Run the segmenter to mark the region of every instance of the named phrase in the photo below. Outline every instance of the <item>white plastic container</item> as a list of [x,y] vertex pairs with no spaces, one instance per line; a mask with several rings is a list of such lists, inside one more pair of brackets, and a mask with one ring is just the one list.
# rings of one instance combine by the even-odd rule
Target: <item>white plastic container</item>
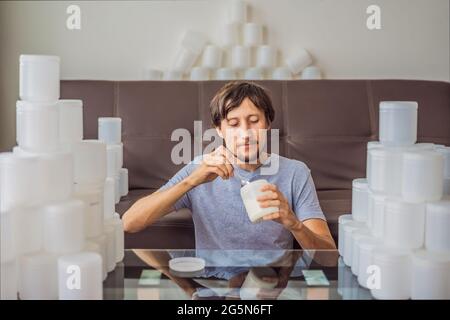
[[[101,256],[102,260],[102,278],[104,281],[107,277],[107,272],[108,274],[107,267],[107,239],[106,235],[102,235],[94,238],[90,238],[87,242],[91,242],[95,244],[97,249],[97,247],[98,247],[100,251],[98,252]],[[85,251],[91,251],[93,250],[91,246],[87,243],[85,245]]]
[[122,197],[127,195],[129,190],[129,188],[128,169],[125,168],[121,168],[119,172],[120,174],[120,196]]
[[392,249],[384,247],[377,247],[373,252],[373,264],[379,268],[379,287],[371,288],[372,295],[377,299],[409,299],[411,296],[411,252],[407,250]]
[[244,46],[237,45],[232,47],[231,60],[232,65],[233,69],[238,70],[242,70],[248,68],[250,65],[250,53],[249,48]]
[[240,298],[243,300],[253,300],[258,299],[258,294],[261,289],[269,290],[275,288],[277,284],[277,274],[273,268],[267,267],[262,268],[251,268],[248,273],[240,289]]
[[113,227],[115,231],[115,262],[117,263],[123,260],[124,256],[124,235],[123,224],[119,214],[115,213],[111,219],[105,221],[105,223]]
[[114,144],[121,144],[122,124],[122,119],[117,117],[99,117],[98,120],[98,134],[99,140],[109,145]]
[[230,21],[236,23],[245,23],[247,20],[247,5],[245,1],[243,0],[232,0],[230,3],[230,12],[229,10],[230,16]]
[[216,80],[233,80],[237,79],[237,77],[235,71],[231,68],[221,68],[216,70],[215,77]]
[[54,300],[58,299],[58,284],[57,261],[57,257],[58,256],[41,252],[36,254],[22,256],[20,260],[20,266],[19,295],[21,300]]
[[120,144],[111,144],[107,145],[108,160],[109,162],[109,152],[113,152],[115,155],[116,160],[111,164],[113,164],[111,173],[114,172],[113,176],[114,175],[117,174],[120,169],[122,168],[123,164],[123,143],[118,143]]
[[345,223],[353,221],[353,218],[351,214],[346,214],[348,215],[340,215],[338,219],[338,246],[339,254],[343,257],[345,252],[344,251],[344,232],[343,227]]
[[441,154],[435,151],[422,151],[418,152],[407,152],[403,154],[402,192],[402,195],[405,200],[413,202],[434,201],[438,200],[442,197],[443,193],[444,158]]
[[368,212],[368,186],[367,179],[363,178],[358,179],[354,179],[352,183],[352,216],[355,221],[363,222],[367,222]]
[[414,299],[450,299],[450,254],[443,254],[435,253],[423,250],[419,250],[413,254],[412,261],[412,275],[411,298]]
[[361,240],[366,238],[370,238],[371,234],[369,230],[365,227],[361,228],[354,231],[353,231],[350,236],[351,237],[352,249],[352,260],[351,267],[352,273],[356,276],[358,276],[359,270],[359,259],[360,261],[359,252],[359,247],[358,245]]
[[381,101],[379,107],[379,137],[382,144],[386,146],[411,146],[417,141],[417,116],[418,106],[417,102],[409,101]]
[[176,81],[183,80],[183,73],[179,71],[175,70],[165,70],[163,76],[163,80],[168,81]]
[[103,185],[98,186],[94,185],[76,185],[74,197],[84,202],[85,206],[85,210],[83,212],[84,227],[83,227],[85,235],[88,238],[100,236],[103,232],[104,208],[104,189]]
[[305,49],[301,48],[297,48],[287,57],[286,62],[286,64],[289,68],[292,74],[296,75],[303,71],[306,67],[312,63],[312,59],[309,53]]
[[380,148],[376,147],[368,150],[368,167],[367,178],[369,187],[372,191],[392,195],[401,195],[402,177],[402,153],[405,149],[397,148]]
[[222,61],[222,50],[220,47],[212,45],[207,45],[204,50],[203,52],[202,61],[202,66],[206,68],[212,69],[216,69],[221,67]]
[[56,101],[52,102],[36,102],[22,101],[18,100],[16,106],[16,139],[19,146],[25,150],[36,152],[49,152],[56,151],[60,147],[59,124],[59,109]]
[[195,81],[203,81],[210,80],[210,71],[208,68],[204,67],[194,67],[191,69],[190,76],[190,80]]
[[143,80],[156,81],[162,80],[163,74],[164,73],[160,70],[151,68],[145,68],[143,72]]
[[82,252],[82,253],[61,256],[58,260],[58,295],[60,300],[100,300],[103,298],[102,275],[102,263],[100,254],[89,252]]
[[387,195],[374,192],[369,192],[368,201],[368,211],[369,215],[368,217],[367,224],[372,233],[376,238],[381,239],[384,234],[385,207],[385,203]]
[[245,23],[243,26],[243,42],[245,46],[250,47],[255,47],[261,45],[263,41],[263,29],[262,25],[254,23]]
[[106,164],[107,166],[106,144],[98,140],[84,140],[81,142],[73,144],[74,166],[74,180],[76,184],[93,185],[102,185],[106,177]]
[[404,201],[400,199],[387,199],[385,206],[384,229],[384,243],[390,247],[405,249],[416,249],[422,247],[424,243],[425,217],[425,204],[421,203],[412,203]]
[[263,80],[264,77],[262,68],[256,67],[250,67],[252,68],[247,68],[244,73],[244,79],[249,80]]
[[0,300],[18,300],[18,264],[16,260],[12,260],[14,261],[0,264]]
[[43,224],[43,217],[44,213],[42,207],[22,207],[14,210],[13,214],[15,222],[15,244],[17,255],[29,254],[38,252],[43,249],[43,239],[44,235]]
[[222,32],[222,37],[221,42],[223,47],[228,48],[239,44],[240,38],[239,26],[241,26],[237,23],[229,23],[224,25]]
[[116,240],[116,231],[114,227],[110,225],[107,221],[105,221],[104,228],[104,234],[106,237],[106,261],[107,271],[110,272],[114,270],[115,269],[116,261],[116,247],[117,249]]
[[207,39],[203,33],[191,30],[186,30],[183,35],[182,37],[181,44],[182,47],[187,49],[193,52],[198,55],[202,52],[206,44],[207,40]]
[[61,144],[70,144],[81,141],[83,138],[83,104],[81,100],[59,100],[57,104],[59,111],[59,136]]
[[2,265],[15,260],[17,256],[16,250],[15,232],[16,228],[15,224],[16,222],[14,218],[14,211],[8,211],[6,212],[0,212],[0,262]]
[[115,200],[115,204],[118,204],[120,201],[120,196],[121,198],[120,191],[120,175],[118,172],[114,178],[114,182]]
[[112,218],[115,212],[115,179],[113,178],[108,177],[105,181],[104,194],[104,216],[103,214],[104,219],[108,219]]
[[82,250],[85,240],[84,219],[86,206],[81,200],[71,200],[65,202],[49,205],[44,208],[44,246],[46,251],[50,253],[63,254],[78,252]]
[[443,252],[450,253],[450,199],[446,200],[427,203],[426,206],[426,220],[425,227],[426,225],[425,236],[425,248],[430,251]]
[[267,45],[262,45],[257,47],[257,53],[256,66],[264,70],[269,70],[274,68],[276,64],[277,52],[275,48],[271,46]]
[[39,180],[39,165],[37,157],[30,157],[22,156],[8,152],[9,153],[0,153],[0,212],[7,212],[19,207],[36,205],[43,201],[40,198],[40,189],[42,186],[42,181]]
[[164,73],[163,78],[165,80],[181,80],[183,74],[186,74],[193,67],[199,56],[199,54],[192,51],[186,48],[181,47],[179,50],[175,58],[175,62],[172,68],[168,72]]
[[366,174],[367,178],[371,169],[371,164],[369,160],[369,151],[375,148],[383,147],[379,141],[369,141],[367,144],[366,162]]
[[35,174],[36,178],[35,183],[39,183],[39,186],[36,191],[39,194],[40,204],[63,201],[69,199],[73,194],[74,170],[74,164],[73,153],[66,151],[61,151],[49,153],[30,153],[17,146],[13,148],[13,152],[15,155],[27,157],[28,156],[35,157],[38,162],[38,168]]
[[301,75],[301,79],[306,80],[318,80],[322,79],[322,74],[320,69],[316,66],[308,66],[303,70]]
[[274,69],[272,73],[272,79],[277,80],[292,80],[293,78],[292,74],[289,68],[287,67],[278,67]]
[[357,271],[358,278],[358,282],[362,287],[367,288],[368,286],[368,280],[373,271],[369,267],[373,265],[373,250],[377,247],[381,245],[381,241],[373,237],[365,237],[358,240],[357,246],[358,256],[359,257],[358,262],[358,273]]
[[19,94],[21,100],[33,102],[55,102],[59,99],[60,93],[60,60],[58,56],[40,55],[20,55],[20,75]]
[[279,211],[278,207],[261,208],[259,203],[256,199],[260,196],[264,195],[266,193],[259,190],[265,185],[268,184],[268,181],[264,179],[253,181],[246,185],[241,188],[240,193],[250,220],[253,224],[261,221],[263,217],[269,214],[274,213]]
[[450,196],[450,178],[446,178],[445,180],[444,178],[443,185],[443,196]]
[[446,179],[450,179],[450,147],[442,146],[438,146],[434,149],[438,152],[443,155],[444,159],[444,178]]
[[365,228],[365,224],[361,222],[353,221],[345,223],[344,223],[343,227],[344,245],[343,243],[344,248],[343,250],[344,256],[343,254],[344,262],[345,264],[350,267],[352,266],[353,258],[353,254],[352,249],[353,251],[352,233],[357,230],[361,230]]
[[83,250],[83,252],[91,252],[96,253],[100,255],[102,259],[102,278],[104,281],[107,277],[106,262],[103,257],[106,257],[106,246],[102,246],[98,243],[94,241],[90,240],[87,240],[84,245]]

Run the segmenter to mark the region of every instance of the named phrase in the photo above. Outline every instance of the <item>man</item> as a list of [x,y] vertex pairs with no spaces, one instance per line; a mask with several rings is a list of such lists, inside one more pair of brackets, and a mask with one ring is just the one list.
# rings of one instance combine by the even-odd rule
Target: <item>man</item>
[[[303,249],[335,249],[335,244],[319,204],[310,171],[304,163],[278,156],[278,171],[274,174],[264,175],[262,170],[274,161],[274,155],[259,153],[260,147],[266,142],[257,132],[270,129],[275,115],[271,100],[264,88],[250,82],[231,82],[222,87],[210,103],[212,123],[225,144],[212,152],[190,162],[156,192],[137,201],[123,216],[124,227],[126,232],[138,232],[170,212],[184,208],[191,210],[195,227],[196,249],[291,249],[294,237]],[[240,195],[241,180],[251,181],[264,178],[270,183],[260,189],[265,193],[257,199],[261,207],[278,207],[277,212],[265,216],[262,222],[254,224],[250,222]]]

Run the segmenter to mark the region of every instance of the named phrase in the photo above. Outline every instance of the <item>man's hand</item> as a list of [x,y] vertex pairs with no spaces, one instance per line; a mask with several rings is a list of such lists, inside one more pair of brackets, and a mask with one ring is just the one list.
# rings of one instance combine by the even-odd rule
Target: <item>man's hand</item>
[[276,212],[265,216],[264,215],[263,220],[273,220],[283,225],[286,229],[291,230],[295,227],[302,223],[297,218],[295,214],[290,207],[287,200],[274,184],[265,184],[261,189],[265,194],[257,198],[260,204],[261,208],[273,207],[277,207],[280,209]]
[[211,153],[204,155],[201,163],[191,174],[187,179],[187,182],[193,187],[197,186],[204,183],[213,181],[215,179],[220,176],[224,180],[228,179],[234,176],[233,171],[234,170],[230,160],[230,153],[225,147],[221,146]]

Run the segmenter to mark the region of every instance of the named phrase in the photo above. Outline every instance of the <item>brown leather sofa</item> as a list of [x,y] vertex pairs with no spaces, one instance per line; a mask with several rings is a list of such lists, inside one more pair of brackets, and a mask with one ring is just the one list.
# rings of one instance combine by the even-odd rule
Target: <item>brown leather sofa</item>
[[[418,141],[450,145],[450,82],[407,80],[307,80],[277,81],[267,80],[258,82],[270,90],[276,112],[273,128],[280,129],[280,155],[306,162],[312,172],[321,206],[326,216],[333,235],[337,241],[337,223],[339,215],[351,212],[351,183],[353,179],[365,176],[367,141],[378,140],[378,104],[384,100],[413,100],[419,103]],[[130,192],[117,206],[117,210],[121,215],[139,198],[156,190],[181,167],[172,163],[170,157],[172,147],[178,143],[170,140],[172,131],[177,128],[186,128],[193,134],[195,120],[203,120],[203,131],[210,126],[209,103],[214,94],[225,82],[219,81],[101,81],[72,80],[61,82],[61,98],[82,99],[84,104],[84,138],[97,138],[97,118],[101,116],[116,116],[122,118],[122,138],[124,146],[124,167],[129,169]],[[126,235],[126,248],[194,248],[194,227],[188,210],[182,210],[170,214],[140,233]]]

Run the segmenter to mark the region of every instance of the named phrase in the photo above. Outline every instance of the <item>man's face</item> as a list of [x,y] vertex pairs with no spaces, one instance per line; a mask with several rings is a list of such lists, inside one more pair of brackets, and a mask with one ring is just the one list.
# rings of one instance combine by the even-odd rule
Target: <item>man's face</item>
[[216,128],[220,136],[224,139],[226,147],[241,161],[253,163],[258,157],[258,149],[264,148],[266,144],[266,130],[270,127],[266,120],[264,112],[255,106],[250,99],[245,98],[239,106],[229,112],[226,118],[221,121],[220,127]]

